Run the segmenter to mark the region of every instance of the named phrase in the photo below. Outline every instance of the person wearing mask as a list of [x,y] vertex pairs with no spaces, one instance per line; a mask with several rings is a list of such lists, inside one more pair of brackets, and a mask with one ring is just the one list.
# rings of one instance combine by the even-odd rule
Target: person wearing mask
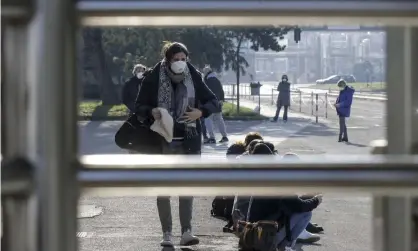
[[223,138],[218,142],[220,143],[229,142],[227,135],[225,123],[222,114],[222,105],[225,100],[223,87],[221,83],[217,77],[215,72],[209,67],[211,66],[207,66],[203,69],[204,77],[204,82],[208,87],[216,96],[220,103],[220,111],[215,112],[206,119],[205,120],[206,129],[210,137],[203,143],[210,144],[216,143],[214,131],[214,122],[215,122]]
[[288,82],[288,78],[287,75],[282,75],[282,80],[279,84],[277,88],[277,90],[279,93],[277,100],[277,106],[276,113],[273,119],[272,120],[273,122],[277,122],[282,107],[284,107],[283,120],[285,122],[287,122],[288,118],[288,109],[290,105],[290,94],[291,96],[290,90],[291,84],[292,83]]
[[[201,150],[202,140],[200,118],[209,116],[214,112],[219,111],[219,103],[216,97],[204,83],[201,73],[197,71],[195,67],[188,62],[188,58],[189,52],[185,45],[177,42],[165,44],[163,51],[164,57],[143,80],[136,103],[136,111],[140,119],[145,118],[153,120],[161,120],[162,115],[159,108],[165,108],[173,119],[173,139],[171,143],[161,140],[161,154],[182,154],[201,155]],[[181,236],[180,245],[187,246],[194,245],[199,243],[199,239],[192,234],[192,226],[191,226],[193,203],[193,197],[188,197],[180,196],[179,201],[179,209],[181,229]],[[160,244],[165,247],[173,247],[172,236],[172,220],[170,198],[158,196],[157,201],[157,207],[162,228],[163,234],[163,239]]]
[[334,105],[336,109],[338,117],[339,117],[339,133],[338,142],[349,142],[348,138],[346,122],[346,118],[350,117],[352,101],[355,90],[347,85],[345,81],[344,80],[340,80],[337,84],[337,85],[339,89],[340,90],[339,95]]
[[129,113],[132,114],[135,108],[135,101],[137,97],[140,86],[145,72],[147,68],[144,65],[140,64],[136,64],[133,69],[132,72],[133,76],[125,83],[122,92],[122,101],[125,106],[129,109]]

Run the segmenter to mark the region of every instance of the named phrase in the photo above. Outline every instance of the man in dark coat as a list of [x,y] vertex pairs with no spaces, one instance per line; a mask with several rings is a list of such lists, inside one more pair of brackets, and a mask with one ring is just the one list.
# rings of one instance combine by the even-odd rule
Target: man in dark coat
[[340,129],[339,133],[338,142],[348,142],[347,128],[346,123],[346,118],[350,117],[352,101],[355,90],[347,85],[345,81],[344,80],[340,80],[337,84],[340,90],[339,96],[338,97],[334,106],[336,107],[337,114],[339,117],[339,125]]
[[210,67],[211,66],[207,66],[203,69],[204,77],[204,82],[208,87],[216,96],[220,103],[220,110],[211,114],[208,118],[205,119],[205,124],[208,135],[209,133],[209,138],[203,142],[207,144],[210,143],[216,143],[213,124],[216,123],[219,130],[223,138],[218,142],[220,143],[229,142],[227,135],[225,123],[222,114],[222,105],[225,100],[223,87],[216,75]]
[[129,110],[131,115],[135,108],[135,101],[137,97],[142,80],[144,76],[145,75],[143,75],[146,70],[145,66],[141,64],[136,64],[138,65],[135,65],[132,72],[133,76],[124,84],[122,97],[122,101]]
[[288,117],[288,109],[290,105],[290,88],[291,84],[292,83],[288,82],[288,78],[287,75],[282,75],[282,80],[279,84],[277,88],[277,90],[279,93],[277,101],[277,108],[276,113],[272,121],[275,122],[277,121],[280,113],[281,108],[284,107],[283,120],[285,122],[287,122]]

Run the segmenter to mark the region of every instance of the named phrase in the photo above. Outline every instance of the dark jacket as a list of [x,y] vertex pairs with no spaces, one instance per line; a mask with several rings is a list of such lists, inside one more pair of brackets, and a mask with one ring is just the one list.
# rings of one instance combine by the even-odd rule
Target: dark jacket
[[277,89],[279,92],[277,103],[277,106],[290,106],[290,89],[291,83],[289,82],[285,82],[281,81],[278,86]]
[[339,95],[336,101],[336,104],[339,104],[339,108],[338,106],[336,109],[338,116],[343,117],[350,117],[352,101],[355,90],[352,88],[348,86],[347,86],[341,91],[340,91]]
[[[158,63],[148,75],[144,77],[135,105],[135,111],[140,117],[152,119],[152,109],[158,107],[158,97],[159,81],[160,63]],[[213,113],[219,110],[219,103],[215,96],[206,85],[203,81],[201,73],[196,70],[190,63],[187,63],[193,80],[195,92],[195,107],[199,108],[202,112],[202,116],[205,118],[209,116]],[[201,124],[199,119],[196,124],[196,125],[200,140],[201,142]],[[195,144],[194,147],[199,149],[191,149],[191,151],[200,151],[201,144]]]
[[135,108],[135,101],[137,97],[141,82],[143,78],[139,79],[135,76],[134,76],[128,80],[124,85],[122,93],[122,101],[125,106],[132,112]]
[[215,73],[211,72],[207,74],[204,79],[205,83],[212,92],[214,93],[218,100],[223,101],[225,101],[225,97],[223,87],[221,83],[218,78],[217,78]]
[[309,212],[316,208],[319,204],[318,198],[314,197],[308,199],[299,197],[295,195],[295,196],[268,197],[253,197],[253,200],[250,211],[250,216],[249,218],[250,222],[254,222],[262,220],[275,220],[279,219],[284,216],[290,216],[293,214],[298,213]]

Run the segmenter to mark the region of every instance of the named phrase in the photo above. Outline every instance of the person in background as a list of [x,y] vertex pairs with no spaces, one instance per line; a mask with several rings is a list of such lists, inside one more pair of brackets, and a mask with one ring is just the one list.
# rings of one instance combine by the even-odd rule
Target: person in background
[[[136,102],[137,117],[150,119],[156,121],[161,120],[162,116],[159,108],[163,108],[167,110],[174,121],[173,130],[173,140],[169,143],[165,141],[161,141],[161,154],[172,154],[201,155],[202,140],[200,118],[209,116],[210,114],[219,110],[219,103],[215,96],[206,85],[203,81],[202,75],[193,65],[188,62],[189,51],[184,44],[176,42],[171,43],[167,42],[163,49],[163,53],[164,57],[143,80]],[[199,243],[199,238],[192,234],[192,226],[191,226],[193,206],[193,197],[187,196],[179,196],[179,210],[181,229],[181,234],[180,245],[185,246],[195,245]],[[163,239],[160,246],[167,247],[173,247],[172,236],[172,219],[170,197],[162,196],[157,196],[157,207],[163,233]]]
[[339,133],[338,142],[349,142],[348,138],[346,122],[346,118],[350,117],[352,101],[355,90],[347,85],[345,81],[344,80],[340,80],[337,84],[337,85],[339,89],[340,90],[339,95],[334,105],[336,109],[338,117],[339,117]]
[[132,114],[135,108],[135,103],[144,74],[147,68],[147,67],[141,64],[136,64],[133,69],[132,72],[133,76],[125,83],[122,92],[122,101],[125,106],[129,109],[129,113]]
[[220,110],[212,114],[207,118],[205,120],[206,129],[210,137],[203,143],[208,144],[212,144],[216,142],[214,131],[214,122],[215,122],[222,136],[221,141],[220,139],[219,143],[229,142],[227,135],[225,123],[222,114],[222,105],[225,100],[223,87],[221,83],[217,77],[215,72],[207,65],[203,70],[204,78],[205,83],[208,87],[216,96],[220,103]]
[[291,84],[288,80],[288,76],[283,74],[282,79],[277,88],[277,90],[279,93],[277,100],[277,106],[276,113],[273,119],[272,120],[273,122],[277,122],[282,107],[284,107],[283,120],[285,122],[287,122],[288,118],[288,109],[290,105],[290,90]]

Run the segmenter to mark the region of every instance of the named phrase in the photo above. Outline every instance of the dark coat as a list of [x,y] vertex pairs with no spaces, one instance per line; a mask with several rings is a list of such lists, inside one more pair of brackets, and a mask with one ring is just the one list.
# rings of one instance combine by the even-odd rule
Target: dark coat
[[290,106],[291,101],[290,100],[290,89],[291,83],[289,82],[285,82],[281,81],[278,86],[277,89],[279,92],[277,103],[277,106]]
[[[159,81],[160,63],[158,63],[148,75],[144,77],[135,105],[135,111],[137,115],[146,118],[153,119],[151,111],[158,106],[158,97]],[[187,63],[193,80],[195,92],[195,107],[199,108],[202,112],[202,116],[205,118],[209,116],[213,113],[219,110],[219,103],[215,96],[203,81],[202,75],[189,63]],[[199,119],[196,124],[196,125],[199,136],[199,140],[201,141],[201,124]],[[194,144],[194,149],[189,149],[193,152],[200,151],[201,144]]]
[[212,92],[214,93],[218,100],[223,101],[225,101],[225,96],[222,84],[213,72],[211,72],[207,74],[204,79],[205,83]]
[[339,108],[338,106],[336,109],[338,116],[343,117],[350,117],[352,101],[355,90],[352,88],[347,86],[343,89],[345,90],[340,91],[339,95],[336,101],[336,104],[339,104]]
[[[303,198],[296,196],[265,197],[253,197],[253,201],[251,206],[250,213],[249,221],[254,222],[262,220],[276,220],[283,216],[290,216],[296,213],[310,212],[314,209],[319,205],[319,201],[317,197],[307,198]],[[275,217],[277,219],[271,219],[271,216]]]
[[140,86],[143,78],[139,79],[135,76],[134,76],[128,80],[124,85],[122,93],[122,101],[125,106],[132,112],[135,108],[135,101],[137,97]]

